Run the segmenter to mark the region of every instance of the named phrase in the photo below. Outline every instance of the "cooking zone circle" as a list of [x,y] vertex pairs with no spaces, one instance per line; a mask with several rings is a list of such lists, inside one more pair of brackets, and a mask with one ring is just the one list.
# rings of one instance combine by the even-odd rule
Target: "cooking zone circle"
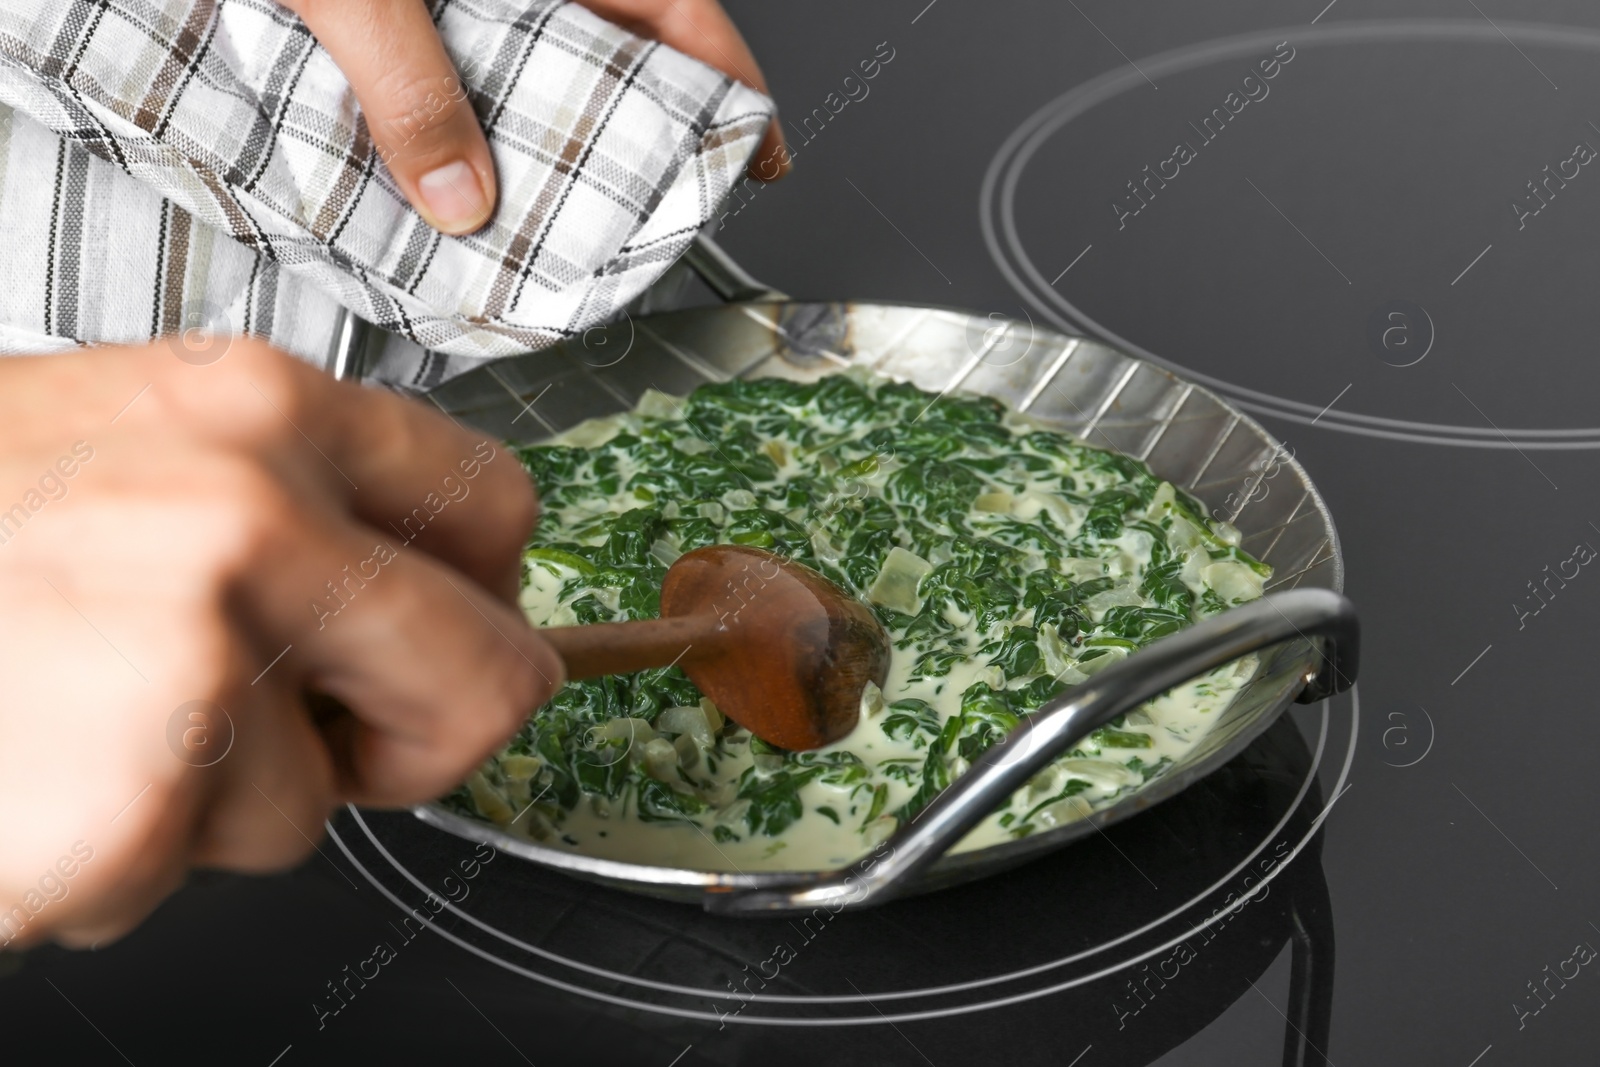
[[[1172,960],[1176,945],[1199,945],[1242,912],[1321,869],[1315,856],[1299,859],[1346,786],[1358,736],[1359,695],[1355,692],[1284,716],[1226,769],[1111,831],[1018,868],[971,884],[799,925],[782,920],[737,920],[707,915],[692,906],[596,890],[556,872],[490,853],[403,815],[350,812],[329,833],[351,864],[394,906],[465,950],[538,983],[612,1005],[721,1025],[840,1026],[903,1022],[985,1011],[1072,991],[1104,1001],[1140,966]],[[1006,916],[1003,925],[962,923],[992,948],[996,938],[1020,954],[1037,945],[1082,945],[1047,961],[1017,959],[1015,969],[991,975],[964,975],[953,924],[981,895],[987,914]],[[808,988],[819,980],[835,988],[840,974],[861,976],[849,993],[780,994],[764,988]],[[940,982],[899,989],[866,985],[916,974],[925,984],[932,973]],[[1324,759],[1338,769],[1323,798],[1315,787]],[[1201,837],[1191,854],[1175,855],[1173,833]],[[947,951],[929,952],[917,929],[935,930]],[[874,943],[882,946],[870,971],[860,964]],[[1063,908],[1061,899],[1072,889],[1084,908]],[[872,1010],[829,1016],[829,1006]]]
[[[1512,310],[1537,325],[1550,291],[1574,270],[1560,254],[1532,241],[1556,238],[1561,227],[1584,228],[1587,206],[1579,194],[1587,149],[1573,156],[1573,140],[1600,147],[1600,135],[1581,121],[1552,120],[1559,135],[1547,131],[1510,161],[1483,152],[1481,137],[1471,136],[1474,101],[1462,105],[1442,88],[1437,98],[1417,93],[1378,102],[1398,110],[1420,99],[1430,110],[1404,119],[1428,127],[1410,139],[1442,152],[1459,147],[1518,176],[1461,192],[1444,177],[1485,169],[1464,159],[1438,158],[1440,189],[1398,191],[1387,203],[1367,203],[1365,184],[1342,204],[1319,204],[1308,194],[1286,198],[1326,156],[1300,158],[1343,135],[1372,136],[1380,118],[1361,101],[1294,93],[1324,74],[1310,68],[1307,54],[1337,46],[1384,44],[1470,45],[1478,61],[1489,47],[1506,50],[1493,60],[1521,65],[1504,94],[1538,111],[1575,94],[1554,92],[1547,69],[1563,82],[1575,75],[1556,69],[1546,50],[1600,51],[1600,32],[1574,27],[1464,19],[1347,22],[1283,28],[1203,42],[1130,62],[1076,87],[1039,108],[1005,139],[988,167],[980,194],[979,213],[985,243],[1008,283],[1045,319],[1069,330],[1085,332],[1218,391],[1252,412],[1372,437],[1458,447],[1562,450],[1600,448],[1600,427],[1520,428],[1492,412],[1503,399],[1492,385],[1463,394],[1473,406],[1487,402],[1489,415],[1460,401],[1440,360],[1460,359],[1471,343],[1498,349],[1481,338],[1482,323],[1460,321],[1482,304]],[[1304,255],[1307,266],[1327,275],[1299,286],[1319,293],[1326,309],[1371,285],[1374,271],[1392,268],[1369,239],[1366,259],[1345,251],[1359,240],[1340,233],[1341,221],[1356,230],[1387,208],[1428,214],[1441,233],[1437,249],[1391,248],[1397,261],[1426,252],[1426,266],[1405,269],[1417,292],[1380,292],[1354,312],[1346,308],[1316,329],[1337,336],[1337,343],[1309,336],[1312,331],[1257,344],[1263,358],[1288,356],[1279,366],[1304,368],[1312,360],[1305,342],[1326,343],[1322,364],[1348,358],[1351,377],[1367,387],[1335,396],[1346,377],[1320,395],[1292,398],[1205,374],[1195,367],[1225,365],[1238,378],[1238,359],[1197,358],[1191,351],[1177,351],[1171,338],[1156,345],[1172,353],[1165,357],[1120,333],[1063,291],[1083,294],[1111,255],[1131,249],[1126,231],[1139,230],[1146,241],[1159,232],[1161,242],[1144,245],[1135,262],[1154,271],[1159,281],[1135,285],[1125,271],[1111,288],[1126,295],[1133,289],[1154,320],[1164,309],[1159,280],[1171,281],[1175,300],[1185,286],[1204,287],[1239,264],[1228,260],[1246,250],[1261,261],[1261,248],[1246,244],[1251,233],[1263,235],[1268,247]],[[1452,300],[1463,302],[1462,315],[1453,321],[1416,320],[1433,352],[1426,371],[1442,375],[1433,393],[1449,411],[1484,417],[1472,425],[1359,413],[1354,409],[1375,392],[1399,387],[1398,374],[1422,374],[1418,359],[1385,357],[1386,369],[1368,351],[1363,338],[1368,311],[1396,301],[1427,306]],[[1150,133],[1143,155],[1129,156],[1115,177],[1097,173],[1094,187],[1061,187],[1077,170],[1095,167],[1095,136],[1117,136],[1113,147],[1134,146],[1125,123],[1098,129],[1109,117],[1096,111],[1123,96],[1122,106],[1157,106],[1130,95],[1176,76],[1211,66],[1236,77],[1190,98],[1158,93],[1162,113],[1138,124]],[[1269,315],[1273,293],[1255,292],[1247,281],[1221,300],[1237,321]],[[1353,169],[1333,179],[1380,178],[1376,169],[1405,170],[1376,150],[1338,155]],[[1551,164],[1572,181],[1558,199],[1552,182],[1548,203],[1522,186],[1523,178],[1542,178],[1541,164]],[[1193,212],[1225,213],[1236,195],[1247,208],[1240,223],[1219,234],[1215,220],[1200,220]],[[1182,192],[1224,175],[1229,184],[1212,186],[1204,202],[1188,197],[1189,219],[1174,218]],[[1384,67],[1357,55],[1345,81],[1349,85],[1384,76]],[[1041,225],[1036,215],[1044,201],[1065,203],[1066,229]],[[1292,120],[1297,124],[1251,145],[1248,126]],[[1174,282],[1150,256],[1184,263],[1189,269]],[[1467,361],[1482,370],[1506,359],[1480,354]],[[1300,226],[1320,206],[1331,212],[1303,231]],[[1060,140],[1080,131],[1090,149]],[[1030,210],[1026,179],[1041,188]],[[1529,202],[1522,212],[1504,210],[1520,196]],[[1431,140],[1435,127],[1448,127],[1448,140]],[[1383,54],[1384,64],[1405,62],[1404,54]],[[1523,417],[1546,419],[1549,410],[1542,408]],[[1377,166],[1365,173],[1355,169],[1376,159]],[[1483,278],[1499,262],[1510,268]],[[1186,319],[1176,326],[1180,333],[1195,326]],[[1477,121],[1497,125],[1494,117],[1480,114]],[[1287,269],[1287,259],[1262,269]],[[1210,167],[1211,178],[1189,177]],[[1023,234],[1037,242],[1031,255]],[[1526,280],[1528,288],[1506,292]],[[1276,83],[1261,79],[1267,69]],[[1197,232],[1215,239],[1205,244]]]

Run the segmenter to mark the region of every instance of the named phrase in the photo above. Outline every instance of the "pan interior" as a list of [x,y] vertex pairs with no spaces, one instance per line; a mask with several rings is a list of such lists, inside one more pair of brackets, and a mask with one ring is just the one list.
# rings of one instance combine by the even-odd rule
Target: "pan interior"
[[[585,420],[630,409],[648,388],[682,396],[707,381],[772,376],[806,381],[855,366],[938,393],[958,391],[987,395],[1090,443],[1142,459],[1159,476],[1184,488],[1242,533],[1242,548],[1275,569],[1268,591],[1305,585],[1340,590],[1343,574],[1335,529],[1321,498],[1290,452],[1253,421],[1207,390],[1095,341],[1044,330],[1023,322],[930,307],[781,301],[743,303],[626,319],[538,353],[497,361],[434,389],[428,398],[456,418],[507,440],[533,443]],[[1267,728],[1298,691],[1316,653],[1303,641],[1263,654],[1261,668],[1205,738],[1165,775],[1089,818],[1011,842],[947,856],[929,873],[928,886],[966,879],[1025,860],[1146,808],[1221,766]],[[428,823],[541,863],[631,889],[673,896],[696,896],[709,886],[771,884],[793,877],[785,872],[746,875],[682,870],[598,859],[541,846],[431,805],[416,811]]]

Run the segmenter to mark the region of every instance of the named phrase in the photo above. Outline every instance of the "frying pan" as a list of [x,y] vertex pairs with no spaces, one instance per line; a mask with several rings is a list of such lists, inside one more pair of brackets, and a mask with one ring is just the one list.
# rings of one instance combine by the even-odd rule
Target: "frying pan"
[[[429,390],[424,397],[461,422],[508,441],[533,443],[587,419],[631,409],[646,388],[681,395],[706,382],[768,375],[803,381],[855,366],[941,394],[957,390],[986,395],[1086,442],[1138,458],[1241,531],[1241,547],[1274,568],[1265,596],[1153,644],[1050,702],[870,856],[842,871],[705,871],[596,858],[535,843],[429,803],[413,811],[433,827],[552,869],[627,891],[702,904],[718,912],[763,913],[857,906],[995,874],[1145,810],[1219,768],[1266,730],[1293,700],[1310,704],[1349,687],[1355,677],[1357,634],[1353,610],[1341,595],[1344,566],[1332,517],[1304,469],[1260,424],[1201,386],[1097,341],[991,315],[933,306],[791,299],[750,277],[704,234],[655,290],[669,289],[687,266],[724,302],[707,307],[634,315],[537,352],[493,361]],[[1192,676],[1250,652],[1258,655],[1258,670],[1205,737],[1167,772],[1085,818],[1007,842],[961,851],[950,848],[1000,800],[1096,726]],[[336,340],[328,363],[340,377],[356,377],[375,352],[406,343],[351,318]]]

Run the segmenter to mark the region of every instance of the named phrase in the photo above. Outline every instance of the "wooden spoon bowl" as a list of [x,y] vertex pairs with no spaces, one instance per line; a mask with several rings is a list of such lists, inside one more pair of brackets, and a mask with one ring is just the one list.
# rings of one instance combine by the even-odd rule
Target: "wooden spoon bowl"
[[861,698],[868,681],[881,687],[886,680],[891,646],[887,634],[872,612],[819,573],[769,552],[746,546],[718,544],[685,553],[669,569],[661,587],[661,619],[541,630],[565,661],[569,678],[578,679],[677,664],[722,713],[768,743],[790,751],[818,748],[846,736],[857,724]]

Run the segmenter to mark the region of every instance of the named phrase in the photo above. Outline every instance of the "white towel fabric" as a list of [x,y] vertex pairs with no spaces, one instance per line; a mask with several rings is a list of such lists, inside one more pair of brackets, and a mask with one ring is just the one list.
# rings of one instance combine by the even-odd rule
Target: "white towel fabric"
[[741,175],[772,114],[771,101],[698,62],[557,0],[429,0],[430,9],[489,137],[499,180],[499,207],[488,228],[463,238],[439,236],[408,205],[380,161],[347,82],[298,19],[271,0],[0,0],[0,352],[43,352],[85,343],[135,343],[197,324],[261,336],[309,360],[325,359],[342,304],[368,321],[418,342],[428,355],[390,380],[409,389],[427,388],[491,358],[534,350],[612,318],[674,262]]

